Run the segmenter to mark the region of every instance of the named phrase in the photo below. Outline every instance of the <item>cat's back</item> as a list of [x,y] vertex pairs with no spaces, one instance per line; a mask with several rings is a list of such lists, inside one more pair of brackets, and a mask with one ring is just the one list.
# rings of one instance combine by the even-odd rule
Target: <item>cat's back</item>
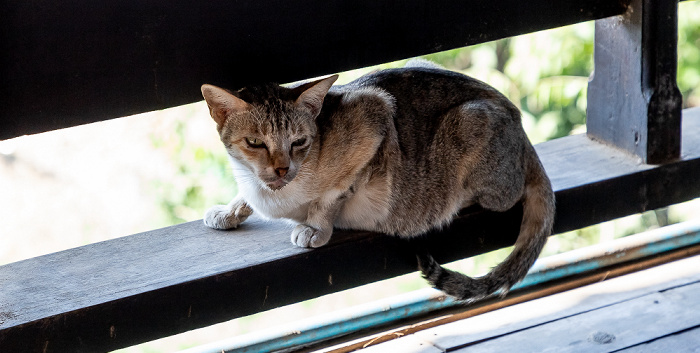
[[431,110],[443,110],[465,102],[487,99],[507,100],[503,95],[490,86],[478,80],[460,73],[436,67],[421,66],[382,70],[364,76],[348,84],[347,88],[377,87],[391,94],[397,102],[397,106],[406,108],[419,109],[425,109],[428,116]]
[[[470,77],[443,69],[427,67],[411,67],[379,71],[363,77],[349,84],[345,89],[378,89],[386,93],[393,99],[395,106],[393,122],[397,139],[397,152],[400,162],[394,164],[390,171],[392,183],[392,209],[379,230],[384,232],[404,235],[419,234],[449,221],[460,208],[479,199],[471,186],[483,178],[476,174],[484,170],[503,175],[501,168],[520,169],[520,164],[502,163],[498,161],[515,160],[527,143],[521,124],[519,111],[505,96],[487,84]],[[504,182],[518,188],[522,181],[504,177]]]
[[[502,94],[492,87],[478,80],[460,73],[429,66],[419,66],[377,71],[362,77],[346,85],[345,90],[356,90],[368,88],[378,89],[387,93],[395,103],[394,123],[404,156],[411,159],[425,157],[425,148],[432,144],[440,129],[483,129],[487,131],[498,125],[506,125],[515,129],[520,129],[520,114],[518,109]],[[455,115],[449,113],[461,107],[471,107],[474,111],[493,112],[495,114],[460,114],[464,118],[459,121],[449,120]]]

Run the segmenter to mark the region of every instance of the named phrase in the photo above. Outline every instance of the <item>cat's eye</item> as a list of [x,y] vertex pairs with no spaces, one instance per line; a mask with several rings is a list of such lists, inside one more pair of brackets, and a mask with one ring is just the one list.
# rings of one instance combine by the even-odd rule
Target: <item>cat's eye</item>
[[265,147],[265,146],[264,142],[260,139],[256,138],[251,138],[249,137],[245,139],[247,143],[250,147],[259,148]]
[[292,143],[292,147],[298,147],[303,146],[306,142],[306,138],[302,138],[298,139]]

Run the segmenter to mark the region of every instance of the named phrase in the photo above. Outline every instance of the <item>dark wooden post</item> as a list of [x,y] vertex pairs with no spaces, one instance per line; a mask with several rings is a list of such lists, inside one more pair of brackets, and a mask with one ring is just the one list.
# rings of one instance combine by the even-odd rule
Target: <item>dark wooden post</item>
[[678,4],[676,0],[633,0],[625,14],[596,21],[595,30],[595,70],[588,88],[587,131],[590,138],[615,146],[639,156],[646,164],[662,164],[680,158],[680,136],[682,97],[676,85],[677,57],[677,18]]

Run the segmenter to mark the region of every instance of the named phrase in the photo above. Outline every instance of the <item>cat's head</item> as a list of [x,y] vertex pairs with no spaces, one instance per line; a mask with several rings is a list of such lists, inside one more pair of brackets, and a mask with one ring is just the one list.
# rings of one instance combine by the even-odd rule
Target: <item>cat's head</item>
[[273,190],[280,189],[292,181],[297,174],[302,163],[308,154],[317,132],[316,118],[319,114],[326,94],[338,76],[334,75],[327,78],[307,83],[294,88],[287,88],[271,84],[248,87],[235,92],[231,92],[218,87],[206,84],[201,87],[202,93],[208,105],[211,116],[216,123],[222,141],[231,157],[237,162],[256,176],[260,184]]

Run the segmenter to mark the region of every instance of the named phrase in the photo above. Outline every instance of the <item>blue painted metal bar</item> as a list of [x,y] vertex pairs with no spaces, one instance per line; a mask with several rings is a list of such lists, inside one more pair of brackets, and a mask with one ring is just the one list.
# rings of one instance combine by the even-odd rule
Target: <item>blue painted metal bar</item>
[[[240,336],[185,350],[180,353],[220,353],[267,352],[292,348],[297,348],[362,330],[383,325],[391,322],[416,316],[436,310],[463,304],[434,289],[425,289],[342,310],[326,315],[300,321],[281,329],[273,329]],[[608,242],[579,249],[538,260],[524,280],[514,286],[513,290],[521,289],[576,275],[580,275],[609,266],[660,254],[692,245],[700,244],[700,220],[672,225]]]
[[579,274],[617,264],[659,254],[673,250],[700,243],[700,221],[690,221],[660,228],[604,243],[594,245],[541,259],[536,262],[524,280],[514,286],[512,290],[523,288],[557,279]]

